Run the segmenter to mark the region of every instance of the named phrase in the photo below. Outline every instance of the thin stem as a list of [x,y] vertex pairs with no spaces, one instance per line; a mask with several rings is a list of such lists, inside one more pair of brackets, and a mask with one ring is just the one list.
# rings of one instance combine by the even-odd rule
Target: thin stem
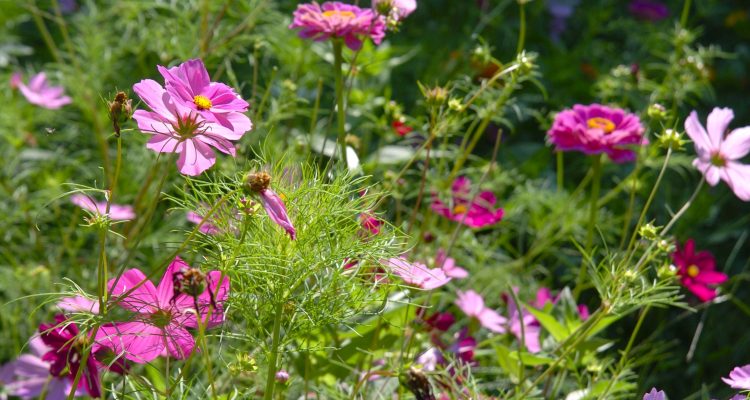
[[517,49],[516,53],[519,54],[523,51],[525,43],[526,29],[525,6],[525,1],[519,1],[520,17],[520,24],[518,42]]
[[599,398],[606,398],[606,396],[609,392],[612,386],[617,380],[617,379],[622,372],[626,365],[627,359],[642,325],[644,320],[650,309],[650,305],[647,305],[640,314],[637,322],[624,351],[623,352],[618,365],[617,371],[614,375],[614,379],[610,380],[604,392]]
[[280,341],[280,331],[283,308],[283,302],[280,300],[276,306],[274,321],[270,359],[269,358],[268,368],[264,398],[266,400],[272,400],[275,386],[275,378]]
[[345,119],[344,98],[344,90],[342,69],[343,59],[343,49],[341,39],[333,39],[334,64],[335,86],[337,121],[337,134],[341,155],[341,159],[343,162],[345,167],[348,166],[347,158],[346,145]]
[[684,28],[686,26],[691,6],[691,0],[685,0],[684,2],[683,9],[681,15],[680,22],[680,26]]
[[639,228],[643,223],[645,219],[646,214],[653,200],[660,185],[662,179],[665,173],[672,153],[672,149],[668,148],[665,158],[658,176],[650,194],[642,210],[637,223],[631,236],[627,249],[630,250],[634,246],[638,233]]
[[[592,186],[590,198],[588,229],[584,250],[588,254],[592,249],[595,227],[597,223],[598,211],[598,201],[600,193],[602,168],[602,155],[600,154],[593,158],[592,173]],[[587,271],[585,256],[583,259],[579,271],[573,295],[577,298],[585,282]]]
[[562,151],[556,152],[557,169],[556,167],[557,182],[556,180],[557,186],[557,193],[561,193],[563,189],[564,181],[564,157]]

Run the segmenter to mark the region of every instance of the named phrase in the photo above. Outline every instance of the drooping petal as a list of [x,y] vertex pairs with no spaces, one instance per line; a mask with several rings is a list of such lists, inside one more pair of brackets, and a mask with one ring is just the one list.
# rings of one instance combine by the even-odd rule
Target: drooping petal
[[290,219],[283,201],[272,189],[266,189],[260,192],[261,203],[272,221],[284,229],[289,235],[292,241],[296,239],[296,231]]

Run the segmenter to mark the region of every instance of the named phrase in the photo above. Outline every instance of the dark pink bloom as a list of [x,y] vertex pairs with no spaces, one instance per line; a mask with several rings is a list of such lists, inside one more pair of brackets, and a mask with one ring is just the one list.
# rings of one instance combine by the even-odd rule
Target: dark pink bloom
[[271,189],[266,189],[258,193],[260,194],[261,203],[272,221],[284,229],[289,235],[292,240],[296,240],[296,231],[289,217],[283,200]]
[[630,3],[628,8],[630,13],[635,17],[639,19],[654,22],[662,20],[669,16],[669,10],[667,6],[660,2],[652,0],[632,0]]
[[495,195],[489,191],[480,192],[473,200],[471,197],[471,183],[469,179],[465,177],[459,177],[454,182],[452,186],[452,205],[446,204],[434,197],[431,207],[433,211],[453,221],[460,222],[472,228],[482,228],[497,223],[502,219],[504,212],[502,208],[494,209],[497,201]]
[[365,234],[369,233],[371,235],[379,235],[383,222],[371,214],[367,213],[360,214],[360,219],[361,225]]
[[383,265],[387,268],[394,274],[398,276],[407,284],[425,290],[430,290],[438,288],[448,283],[452,279],[446,275],[441,268],[430,269],[422,263],[411,263],[402,257],[398,257],[383,261]]
[[81,368],[83,369],[78,389],[83,389],[92,397],[101,397],[101,386],[99,374],[99,363],[94,359],[93,352],[83,361],[84,347],[88,340],[86,336],[82,335],[76,325],[72,321],[67,321],[64,315],[55,315],[55,324],[41,324],[39,330],[41,339],[50,349],[42,356],[42,360],[50,363],[49,373],[55,377],[67,377],[72,383]]
[[507,319],[502,316],[492,309],[486,307],[483,298],[473,290],[465,292],[458,291],[457,295],[456,305],[468,316],[477,319],[481,325],[493,332],[500,333],[505,333],[506,329]]
[[455,318],[452,313],[446,312],[436,312],[424,320],[427,325],[433,329],[441,331],[447,331],[455,322]]
[[300,28],[299,36],[303,38],[310,38],[317,41],[322,41],[331,38],[342,38],[349,48],[356,51],[362,47],[362,37],[370,36],[375,44],[380,44],[385,36],[386,26],[384,18],[371,9],[365,9],[339,2],[327,2],[321,5],[315,2],[303,4],[299,4],[295,12],[293,21],[289,28],[294,29]]
[[233,131],[240,136],[252,129],[252,123],[245,113],[250,105],[238,95],[232,88],[225,84],[217,82],[211,82],[209,75],[201,59],[191,59],[177,66],[168,69],[162,66],[156,67],[164,78],[166,90],[175,101],[199,114],[208,121],[215,122]]
[[738,162],[750,152],[750,127],[739,128],[724,136],[734,116],[733,111],[728,108],[714,108],[707,118],[707,132],[699,120],[697,114],[694,110],[685,122],[685,128],[686,132],[694,142],[698,157],[693,161],[693,165],[704,175],[709,185],[715,186],[720,179],[726,182],[738,198],[744,201],[750,201],[750,166]]
[[227,299],[230,287],[229,279],[219,271],[210,271],[204,276],[177,257],[168,267],[159,285],[155,287],[139,269],[128,270],[118,279],[110,280],[109,285],[112,302],[135,314],[132,321],[101,326],[95,339],[99,346],[109,348],[118,356],[137,363],[147,363],[162,354],[166,349],[173,358],[182,359],[188,357],[195,347],[195,340],[186,328],[197,328],[196,308],[203,324],[210,328],[222,323],[224,315],[223,303]]
[[435,259],[435,268],[441,268],[446,275],[451,278],[462,279],[468,277],[468,271],[458,266],[453,258],[447,256],[446,252],[442,249],[438,249]]
[[555,145],[556,151],[579,151],[589,155],[605,153],[616,163],[624,163],[635,159],[636,153],[628,147],[644,145],[649,142],[643,137],[644,129],[636,115],[628,113],[623,110],[609,107],[598,104],[590,105],[574,105],[573,109],[566,109],[557,114],[551,128],[547,133],[549,141]]
[[71,98],[64,95],[64,88],[49,86],[45,73],[42,72],[35,75],[31,78],[28,87],[22,80],[21,75],[17,73],[12,76],[11,81],[11,87],[18,88],[25,98],[31,103],[47,109],[58,109],[65,105],[71,103]]
[[97,202],[85,195],[81,194],[76,194],[71,197],[71,202],[76,205],[95,214],[101,215],[108,215],[111,220],[130,220],[134,219],[136,215],[132,206],[126,205],[110,204],[109,213],[106,214],[107,204],[106,202]]
[[750,364],[740,367],[735,367],[730,373],[728,378],[721,378],[725,383],[731,386],[731,388],[741,390],[750,390]]
[[680,276],[682,284],[702,301],[705,302],[712,300],[716,297],[716,289],[713,287],[727,281],[727,275],[716,270],[714,255],[707,251],[695,252],[694,239],[688,239],[683,248],[677,243],[677,249],[672,255],[673,262],[678,268],[678,275]]

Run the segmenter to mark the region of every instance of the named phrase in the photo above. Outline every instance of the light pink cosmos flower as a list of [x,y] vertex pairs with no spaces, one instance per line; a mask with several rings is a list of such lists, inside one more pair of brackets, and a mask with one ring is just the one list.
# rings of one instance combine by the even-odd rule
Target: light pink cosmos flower
[[498,333],[506,333],[506,329],[507,319],[502,316],[492,309],[486,307],[483,298],[473,290],[465,292],[458,291],[457,296],[456,305],[468,316],[477,319],[481,325],[491,331]]
[[730,385],[733,389],[744,390],[750,390],[750,364],[740,367],[735,367],[729,374],[729,378],[721,378],[726,384]]
[[378,10],[385,8],[386,9],[393,9],[396,19],[400,20],[405,18],[415,11],[417,7],[417,0],[372,0],[371,4],[373,9]]
[[230,288],[229,279],[219,271],[210,271],[202,279],[206,282],[204,286],[199,278],[194,281],[198,284],[193,296],[186,294],[185,278],[189,275],[195,277],[194,270],[178,257],[168,267],[159,285],[155,287],[139,269],[128,270],[118,279],[109,280],[109,286],[112,302],[135,314],[132,321],[101,326],[96,337],[96,345],[111,349],[116,355],[137,363],[147,363],[159,356],[166,350],[171,357],[183,359],[191,354],[195,346],[195,340],[186,329],[199,327],[195,308],[199,308],[197,313],[205,325],[210,328],[222,323],[224,314],[223,304],[227,298]]
[[460,222],[472,228],[480,228],[495,224],[502,219],[504,212],[502,208],[494,209],[495,205],[497,201],[495,195],[489,191],[480,192],[472,201],[471,194],[471,181],[465,177],[459,177],[454,182],[452,186],[452,207],[444,203],[436,197],[434,197],[431,207],[433,211],[453,221]]
[[430,290],[438,288],[445,285],[451,280],[441,268],[429,269],[426,265],[419,263],[411,263],[402,257],[398,257],[383,261],[383,265],[387,268],[394,274],[398,276],[407,284],[425,290]]
[[331,38],[342,38],[349,48],[356,51],[362,47],[362,37],[370,36],[375,44],[380,44],[385,36],[386,25],[384,18],[371,9],[363,9],[357,6],[338,2],[327,2],[321,5],[315,2],[303,4],[299,4],[294,14],[293,22],[289,26],[290,30],[300,28],[299,36],[303,38],[310,38],[316,41],[322,41]]
[[76,297],[63,298],[57,303],[57,307],[66,312],[79,313],[86,313],[99,314],[99,302],[80,296],[74,296]]
[[571,109],[563,110],[557,114],[551,128],[547,133],[549,141],[555,145],[556,151],[578,151],[591,155],[605,153],[616,163],[622,163],[631,161],[635,159],[636,153],[628,147],[649,144],[643,136],[644,129],[638,117],[621,109],[613,108],[598,104],[584,105],[577,104]]
[[35,75],[31,78],[28,86],[23,83],[20,73],[15,73],[11,79],[11,87],[18,88],[25,98],[31,103],[47,109],[58,109],[63,106],[71,103],[71,98],[64,95],[64,88],[49,86],[45,73],[42,72]]
[[97,202],[85,195],[81,194],[76,194],[71,197],[71,202],[76,205],[95,214],[102,215],[107,215],[112,220],[130,220],[134,219],[136,215],[132,206],[126,205],[110,204],[109,214],[106,213],[107,206],[107,202]]
[[737,197],[744,201],[750,201],[750,165],[743,164],[738,161],[750,152],[750,127],[739,128],[724,136],[730,123],[734,117],[733,111],[728,108],[714,108],[707,118],[707,131],[700,122],[696,112],[692,112],[685,122],[685,130],[694,143],[698,157],[693,161],[693,165],[704,175],[709,185],[715,186],[720,179],[727,183]]
[[199,224],[203,223],[199,228],[199,232],[209,235],[218,235],[222,231],[215,225],[208,221],[203,222],[204,218],[199,214],[193,211],[189,211],[186,216],[188,221],[195,224]]
[[652,390],[643,396],[643,400],[666,400],[666,395],[664,391],[659,391],[655,388],[652,388]]
[[435,259],[435,265],[437,268],[441,268],[446,275],[451,278],[462,279],[468,277],[468,271],[458,266],[453,258],[447,256],[447,253],[442,249],[438,249]]
[[[509,321],[508,325],[510,331],[519,341],[523,340],[525,348],[531,353],[538,353],[541,349],[539,335],[540,337],[541,328],[540,324],[532,314],[525,310],[523,306],[516,303],[512,297],[508,296],[508,311]],[[519,306],[521,310],[519,315]]]
[[156,66],[160,73],[164,77],[166,90],[175,101],[199,114],[206,120],[218,123],[240,135],[252,129],[252,121],[244,114],[250,105],[244,100],[228,85],[217,82],[212,82],[202,60],[198,59],[191,59],[177,66],[168,69],[162,66]]

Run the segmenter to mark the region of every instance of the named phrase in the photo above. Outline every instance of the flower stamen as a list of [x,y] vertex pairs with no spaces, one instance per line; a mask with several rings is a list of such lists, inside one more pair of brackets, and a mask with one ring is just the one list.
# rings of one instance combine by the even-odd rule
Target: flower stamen
[[592,129],[601,129],[606,134],[608,134],[615,130],[616,126],[612,121],[606,118],[599,117],[595,117],[587,120],[587,126]]
[[699,267],[693,264],[687,268],[687,273],[689,277],[694,278],[698,276],[700,272],[700,271]]
[[196,106],[199,110],[208,110],[212,107],[212,103],[210,99],[205,96],[201,95],[196,95],[193,100]]
[[324,17],[329,18],[336,17],[348,19],[355,18],[356,16],[354,12],[348,11],[333,10],[329,10],[322,13]]

